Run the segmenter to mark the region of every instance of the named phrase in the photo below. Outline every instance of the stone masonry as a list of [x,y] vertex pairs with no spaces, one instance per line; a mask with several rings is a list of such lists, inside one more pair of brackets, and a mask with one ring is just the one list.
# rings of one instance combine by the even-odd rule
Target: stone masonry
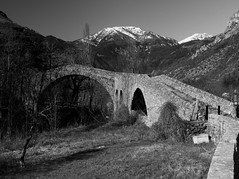
[[[145,103],[147,115],[143,119],[143,120],[147,126],[152,126],[152,124],[159,120],[160,113],[163,105],[168,102],[172,102],[178,109],[178,113],[181,118],[185,120],[190,120],[196,100],[212,107],[212,108],[216,108],[220,105],[222,112],[225,114],[233,115],[235,110],[232,103],[224,99],[220,98],[202,90],[190,86],[164,75],[154,77],[150,77],[145,74],[137,74],[113,72],[80,65],[69,65],[50,70],[45,73],[39,73],[34,76],[32,84],[33,82],[36,86],[34,91],[35,99],[38,99],[39,95],[52,84],[65,77],[72,75],[79,75],[88,77],[97,81],[107,90],[113,102],[114,108],[114,112],[122,105],[127,106],[130,112],[135,112],[131,110],[132,103],[136,90],[142,92]],[[233,178],[233,151],[239,127],[239,122],[230,117],[220,116],[214,114],[210,114],[208,124],[208,132],[217,145],[215,153],[212,159],[211,165],[208,174],[208,179],[228,178]],[[33,95],[32,91],[29,95]],[[35,101],[31,103],[38,103]]]
[[[202,102],[215,108],[219,105],[221,106],[221,110],[225,113],[231,114],[234,110],[232,103],[224,99],[215,96],[211,94],[193,87],[185,84],[177,80],[168,77],[164,75],[159,76],[155,77],[149,77],[148,75],[144,74],[122,73],[109,71],[80,65],[74,65],[70,65],[64,66],[50,70],[45,73],[37,74],[37,77],[33,78],[34,80],[34,84],[38,84],[36,90],[36,95],[40,95],[43,91],[53,83],[57,83],[60,79],[70,75],[80,75],[88,77],[93,79],[99,82],[108,92],[112,99],[115,112],[123,103],[131,112],[131,106],[135,91],[138,89],[142,92],[146,105],[147,115],[144,121],[146,125],[150,126],[159,119],[161,109],[163,105],[167,102],[171,102],[175,104],[178,109],[178,113],[181,118],[185,120],[190,120],[193,111],[194,103],[197,99]],[[118,102],[121,101],[121,104]]]
[[210,166],[208,174],[207,179],[233,179],[234,177],[234,162],[233,158],[234,146],[236,143],[236,139],[239,132],[239,121],[236,120],[230,117],[223,116],[219,115],[218,115],[213,114],[209,115],[209,126],[216,126],[217,132],[214,133],[213,138],[217,138],[219,140],[216,140],[217,146],[213,157]]

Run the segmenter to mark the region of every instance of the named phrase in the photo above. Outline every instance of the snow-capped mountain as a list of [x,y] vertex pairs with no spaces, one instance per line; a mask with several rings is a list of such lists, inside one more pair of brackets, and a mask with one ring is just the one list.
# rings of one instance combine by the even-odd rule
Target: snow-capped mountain
[[138,27],[130,26],[121,26],[119,27],[108,27],[92,35],[85,39],[81,39],[84,41],[88,41],[89,40],[93,42],[97,45],[104,39],[110,39],[109,36],[120,35],[122,35],[130,38],[133,40],[140,42],[147,40],[155,40],[157,39],[162,40],[162,46],[171,46],[176,45],[179,43],[177,41],[171,38],[160,36],[150,31],[145,31]]
[[[196,34],[183,40],[179,44],[176,40],[158,35],[152,32],[143,30],[137,27],[108,27],[86,38],[68,42],[50,36],[45,37],[34,31],[11,22],[5,13],[0,11],[0,44],[5,50],[0,54],[0,58],[4,59],[8,55],[9,44],[11,48],[10,57],[17,56],[27,64],[26,68],[31,68],[41,71],[69,64],[79,64],[86,65],[111,71],[133,73],[139,73],[150,74],[150,76],[165,74],[171,77],[176,78],[191,85],[219,95],[226,91],[223,81],[229,77],[231,73],[238,74],[239,70],[237,69],[239,56],[238,50],[239,48],[239,11],[233,14],[225,31],[213,37],[206,34]],[[191,41],[188,43],[182,43],[187,41]],[[14,48],[18,46],[22,48]],[[92,46],[87,45],[92,43]],[[201,40],[207,38],[207,40]]]
[[178,42],[180,44],[191,41],[196,40],[203,40],[209,38],[213,37],[212,36],[207,34],[208,33],[197,33],[189,37],[185,38],[185,39]]
[[[86,44],[91,44],[92,59],[94,59],[93,64],[94,67],[100,68],[112,71],[124,72],[145,73],[151,72],[154,67],[161,63],[161,59],[171,53],[177,48],[178,44],[177,40],[161,36],[149,31],[142,30],[141,28],[132,26],[118,26],[116,27],[109,27],[105,28],[100,31],[85,38],[74,41],[73,43],[80,48]],[[170,63],[169,61],[166,62]]]

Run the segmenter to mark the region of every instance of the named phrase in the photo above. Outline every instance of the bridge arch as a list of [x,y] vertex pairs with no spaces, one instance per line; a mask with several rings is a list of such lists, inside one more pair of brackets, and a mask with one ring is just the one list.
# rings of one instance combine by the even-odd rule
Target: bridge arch
[[38,111],[44,111],[44,109],[50,109],[54,115],[54,118],[57,123],[56,125],[59,127],[69,125],[67,124],[76,122],[85,125],[90,124],[94,118],[92,115],[96,115],[98,119],[100,118],[102,122],[106,122],[106,119],[109,119],[109,117],[113,117],[114,107],[114,103],[112,98],[107,89],[98,81],[87,76],[76,74],[78,75],[69,75],[61,76],[57,78],[46,86],[39,95],[37,105]]
[[111,73],[104,70],[92,68],[90,67],[79,65],[74,65],[76,64],[72,65],[69,65],[56,68],[52,70],[47,71],[47,72],[41,75],[44,76],[43,79],[40,79],[44,82],[43,83],[41,86],[41,90],[39,91],[44,91],[48,86],[60,79],[67,76],[84,76],[96,81],[100,84],[106,89],[110,96],[113,102],[115,98],[114,94],[115,88],[115,82],[114,75]]
[[[34,103],[34,111],[36,112],[41,110],[41,104],[45,105],[41,101],[42,94],[48,89],[50,88],[62,80],[73,76],[78,76],[87,78],[98,83],[101,88],[105,90],[104,94],[106,93],[108,94],[107,99],[106,105],[102,106],[102,107],[106,109],[110,109],[110,113],[107,113],[105,117],[107,117],[107,118],[113,114],[115,110],[115,106],[114,102],[115,98],[115,78],[114,73],[103,70],[80,65],[74,65],[76,64],[72,65],[68,65],[49,70],[43,73],[38,73],[34,79],[33,83],[38,84],[36,89],[37,95],[37,99]],[[100,93],[99,96],[101,95]],[[106,103],[101,103],[104,104]]]
[[139,88],[138,88],[134,91],[131,104],[131,110],[136,111],[142,111],[146,116],[148,115],[146,103],[142,90]]

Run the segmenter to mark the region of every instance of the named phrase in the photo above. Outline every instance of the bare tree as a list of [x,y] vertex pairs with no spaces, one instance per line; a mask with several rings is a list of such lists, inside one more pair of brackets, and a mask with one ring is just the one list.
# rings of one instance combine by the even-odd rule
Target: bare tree
[[89,39],[90,32],[90,28],[88,23],[85,23],[85,26],[83,30],[83,38],[87,39],[86,50],[86,55],[85,55],[89,62],[92,64],[92,60],[91,55],[92,51],[92,47],[91,43]]
[[88,38],[90,34],[90,28],[88,23],[85,23],[85,26],[83,30],[83,38]]

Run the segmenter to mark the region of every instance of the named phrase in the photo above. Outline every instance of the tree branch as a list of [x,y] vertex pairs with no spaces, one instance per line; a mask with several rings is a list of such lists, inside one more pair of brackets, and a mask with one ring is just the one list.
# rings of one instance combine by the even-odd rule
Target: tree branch
[[23,168],[24,167],[25,168],[26,167],[25,160],[24,160],[27,148],[27,146],[32,138],[32,131],[34,127],[34,125],[32,125],[29,132],[30,136],[28,137],[24,146],[22,154],[20,158],[20,167]]

